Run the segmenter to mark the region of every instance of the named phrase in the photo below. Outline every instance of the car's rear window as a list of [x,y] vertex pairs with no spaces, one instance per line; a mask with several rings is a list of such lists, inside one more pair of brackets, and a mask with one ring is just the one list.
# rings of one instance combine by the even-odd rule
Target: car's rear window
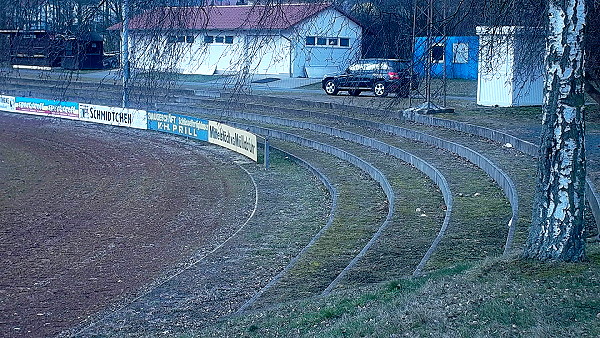
[[399,71],[404,69],[408,67],[408,62],[388,60],[359,60],[358,62],[350,66],[349,70],[353,72],[360,71]]
[[405,61],[393,61],[392,64],[392,68],[397,71],[403,70],[409,67],[409,62]]

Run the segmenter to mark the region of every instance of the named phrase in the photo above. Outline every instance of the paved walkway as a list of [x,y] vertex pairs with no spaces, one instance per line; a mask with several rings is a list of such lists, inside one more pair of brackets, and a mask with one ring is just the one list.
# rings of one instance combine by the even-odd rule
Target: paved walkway
[[[199,81],[184,81],[178,82],[182,87],[201,90],[216,92],[223,90],[232,90],[247,86],[252,90],[265,91],[301,91],[314,92],[315,90],[306,90],[300,87],[312,84],[320,83],[321,79],[311,78],[294,78],[276,75],[251,75],[244,78],[236,76],[220,76],[216,75],[211,81],[209,76],[198,76]],[[92,71],[84,71],[80,73],[75,73],[62,70],[55,70],[51,71],[24,69],[13,70],[11,69],[3,69],[8,74],[27,78],[72,79],[80,81],[96,81],[102,83],[110,83],[121,82],[121,73],[116,70]]]

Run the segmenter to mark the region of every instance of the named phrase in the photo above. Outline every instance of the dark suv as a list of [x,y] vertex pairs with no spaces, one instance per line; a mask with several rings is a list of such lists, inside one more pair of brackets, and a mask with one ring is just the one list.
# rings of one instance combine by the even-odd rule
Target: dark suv
[[397,93],[398,96],[407,97],[411,88],[412,81],[412,89],[416,89],[418,83],[414,74],[411,80],[410,62],[393,59],[362,59],[351,65],[344,73],[336,75],[326,75],[322,81],[322,87],[328,95],[336,95],[340,91],[346,91],[353,96],[358,96],[363,91],[373,91],[374,95],[380,97],[386,96],[390,93]]

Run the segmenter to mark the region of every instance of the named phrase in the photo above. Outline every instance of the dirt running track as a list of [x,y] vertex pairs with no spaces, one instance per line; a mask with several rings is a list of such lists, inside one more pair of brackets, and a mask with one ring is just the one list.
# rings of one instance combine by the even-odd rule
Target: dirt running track
[[202,248],[209,248],[230,235],[248,216],[254,203],[251,187],[236,183],[247,179],[244,172],[229,161],[220,161],[201,144],[154,133],[47,118],[23,116],[0,112],[0,267],[0,337],[32,337],[53,336],[71,327],[116,301],[131,296],[141,287],[188,258]]

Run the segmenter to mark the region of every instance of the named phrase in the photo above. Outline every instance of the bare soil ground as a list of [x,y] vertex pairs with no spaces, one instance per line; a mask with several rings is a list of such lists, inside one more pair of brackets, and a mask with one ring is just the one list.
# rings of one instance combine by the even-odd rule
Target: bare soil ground
[[[289,261],[324,223],[327,200],[309,175],[301,175],[289,167],[291,175],[277,177],[265,171],[250,173],[268,183],[258,188],[262,206],[247,227],[215,254],[184,272],[179,268],[186,259],[207,251],[229,236],[250,212],[251,189],[241,183],[244,177],[236,168],[224,170],[228,165],[208,157],[207,162],[216,161],[207,174],[200,156],[189,143],[184,147],[167,137],[157,140],[142,132],[86,125],[74,126],[71,122],[23,117],[28,123],[5,123],[0,114],[0,160],[11,159],[0,165],[0,263],[15,268],[5,277],[0,277],[0,336],[73,334],[77,336],[166,336],[197,329],[233,313]],[[537,112],[516,110],[514,115],[506,119],[484,114],[471,102],[462,101],[457,113],[447,117],[506,130],[521,137],[538,135]],[[319,91],[320,97],[329,102],[388,109],[393,117],[406,100],[393,104],[394,98],[380,99],[348,96],[328,97]],[[371,281],[368,277],[376,274],[367,267],[350,276],[358,284]],[[372,249],[368,263],[381,263],[383,253]],[[196,229],[207,215],[214,215],[205,232]],[[209,200],[229,201],[234,195],[239,198],[213,208]],[[484,226],[482,234],[497,241],[499,237]],[[204,186],[203,179],[216,176],[217,184]],[[228,182],[229,195],[215,193]],[[591,169],[598,168],[596,158],[589,159]],[[164,280],[174,271],[182,271],[176,278]],[[511,125],[522,119],[524,123],[517,130]],[[30,124],[36,129],[22,131],[17,129]],[[591,150],[600,151],[592,137]],[[440,257],[437,262],[449,263],[448,257]],[[597,134],[597,118],[591,128]],[[485,250],[479,242],[470,245]],[[293,177],[298,181],[289,185],[289,177]],[[3,243],[10,241],[18,244],[10,246]],[[33,242],[23,239],[41,237]],[[388,238],[386,246],[395,246]],[[57,135],[67,130],[71,135]],[[457,201],[465,204],[466,197]]]
[[201,248],[211,248],[230,236],[249,215],[254,205],[254,188],[243,171],[231,161],[220,160],[200,144],[183,141],[168,136],[62,120],[0,113],[0,265],[3,271],[0,277],[0,337],[54,336],[102,310],[117,299],[129,297],[142,287],[187,259]]

